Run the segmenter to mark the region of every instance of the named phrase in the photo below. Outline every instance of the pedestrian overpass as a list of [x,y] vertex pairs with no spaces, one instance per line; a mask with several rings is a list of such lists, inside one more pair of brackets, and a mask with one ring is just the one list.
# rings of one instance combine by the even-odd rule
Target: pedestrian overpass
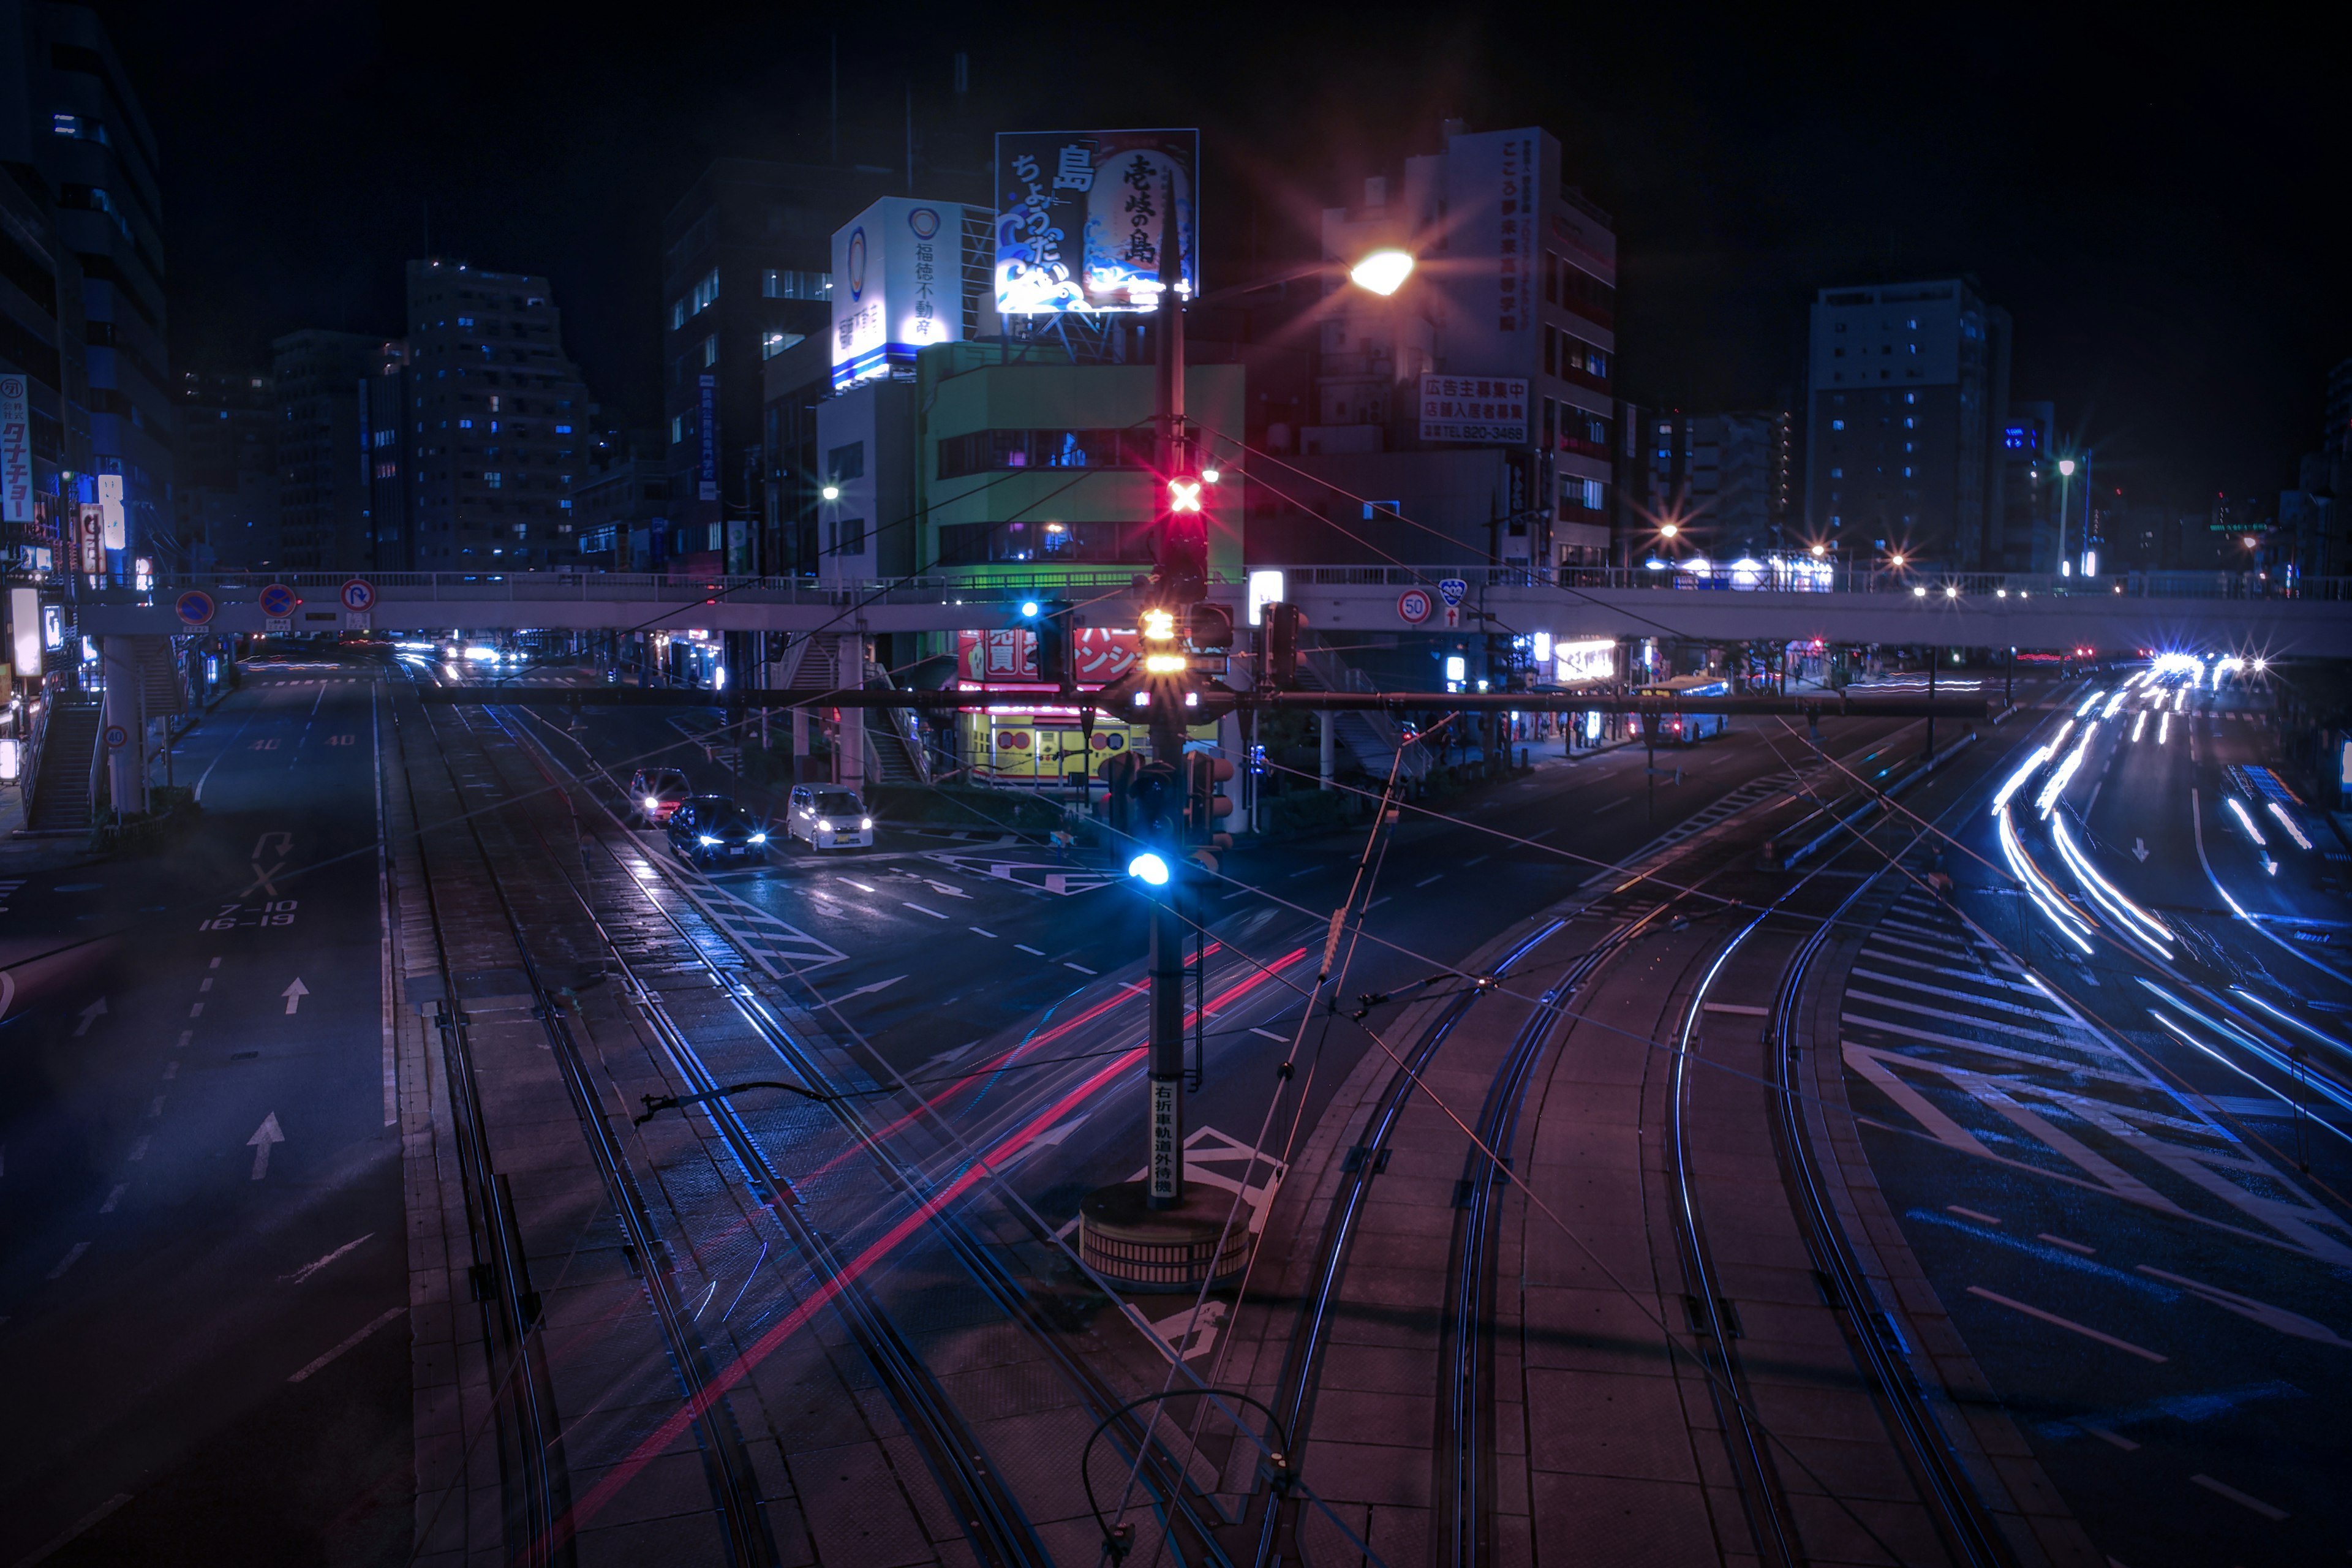
[[[1213,582],[1209,592],[1244,622],[1252,591],[1297,603],[1316,631],[1364,634],[1546,633],[1556,642],[1662,637],[1709,643],[1822,641],[1826,645],[1927,645],[2127,652],[2141,648],[2228,649],[2271,658],[2352,657],[2352,579],[2305,580],[2291,586],[2251,573],[2137,573],[2091,578],[1759,567],[1746,563],[1706,570],[1312,564],[1254,569],[1246,579]],[[379,574],[350,595],[366,608],[346,607],[347,574],[159,575],[150,585],[77,584],[78,629],[92,636],[373,630],[425,635],[518,630],[844,633],[933,632],[1007,626],[1023,598],[1066,600],[1097,626],[1133,625],[1146,579],[1129,568],[977,567],[970,576],[865,581],[625,574]]]

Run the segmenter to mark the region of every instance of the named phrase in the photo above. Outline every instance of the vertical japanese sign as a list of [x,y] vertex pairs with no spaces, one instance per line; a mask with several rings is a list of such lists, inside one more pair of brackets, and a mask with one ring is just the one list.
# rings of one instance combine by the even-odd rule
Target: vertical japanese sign
[[698,500],[715,503],[719,500],[719,439],[717,408],[717,376],[705,373],[698,377]]
[[1150,1079],[1150,1104],[1149,1197],[1165,1202],[1178,1196],[1181,1164],[1181,1115],[1178,1079]]
[[32,465],[29,446],[29,413],[26,378],[20,374],[0,374],[0,522],[30,524],[35,521]]
[[102,473],[96,476],[98,501],[100,510],[102,547],[112,552],[127,549],[127,528],[123,495],[124,486],[123,476],[119,473]]
[[1444,287],[1454,306],[1446,336],[1448,363],[1532,375],[1537,362],[1540,293],[1541,147],[1536,131],[1520,130],[1454,136],[1448,143],[1446,181],[1453,233],[1447,247],[1455,265]]
[[997,309],[1010,315],[1156,309],[1164,248],[1175,246],[1181,272],[1180,291],[1189,297],[1199,293],[1197,186],[1199,138],[1196,129],[1000,133],[996,140],[996,240],[994,271]]

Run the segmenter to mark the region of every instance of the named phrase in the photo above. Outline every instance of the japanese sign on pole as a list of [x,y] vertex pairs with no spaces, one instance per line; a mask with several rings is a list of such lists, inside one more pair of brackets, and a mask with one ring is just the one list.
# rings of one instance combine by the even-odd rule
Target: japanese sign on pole
[[0,374],[0,521],[28,524],[34,521],[33,477],[29,442],[29,407],[26,378],[22,374]]

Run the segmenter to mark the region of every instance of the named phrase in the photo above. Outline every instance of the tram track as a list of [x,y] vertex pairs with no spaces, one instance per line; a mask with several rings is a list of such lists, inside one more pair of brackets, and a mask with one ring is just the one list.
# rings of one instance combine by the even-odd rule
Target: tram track
[[[1179,1563],[1222,1564],[1227,1560],[1213,1532],[1226,1522],[1180,1457],[1151,1437],[1148,1413],[1125,1408],[1129,1403],[1069,1342],[1034,1292],[1014,1277],[996,1250],[978,1239],[955,1215],[935,1208],[938,1182],[895,1148],[859,1109],[861,1103],[768,1003],[718,962],[690,922],[633,872],[626,857],[639,851],[609,804],[591,791],[583,792],[604,823],[601,828],[583,829],[583,863],[592,844],[611,875],[590,879],[640,900],[671,929],[682,956],[701,968],[712,986],[761,1038],[778,1062],[822,1097],[822,1108],[898,1202],[929,1210],[924,1228],[1024,1339],[1076,1392],[1082,1405],[1122,1450],[1169,1534],[1170,1548]],[[861,1346],[891,1389],[904,1419],[929,1436],[926,1457],[986,1563],[1050,1562],[1022,1513],[1019,1500],[887,1313],[855,1279],[842,1279],[840,1248],[794,1197],[794,1187],[657,995],[635,979],[615,942],[614,955],[641,994],[655,995],[648,1016],[757,1193],[793,1233],[805,1258],[823,1258]],[[558,789],[582,787],[584,782],[557,762],[536,735],[525,740],[492,708],[481,711],[527,749]],[[1024,1205],[1009,1206],[1031,1241],[1044,1247],[1060,1246]],[[917,1117],[934,1122],[952,1148],[961,1141],[937,1109],[923,1101]],[[588,918],[604,930],[586,890],[572,889]]]

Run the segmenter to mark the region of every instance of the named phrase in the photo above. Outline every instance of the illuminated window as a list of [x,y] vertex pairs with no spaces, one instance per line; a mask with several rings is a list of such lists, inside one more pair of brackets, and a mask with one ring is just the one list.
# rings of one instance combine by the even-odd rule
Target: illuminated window
[[474,426],[471,418],[460,418],[457,423],[460,429],[470,429]]
[[687,439],[687,418],[682,414],[671,416],[669,439],[672,445],[682,443]]
[[833,277],[827,272],[793,269],[771,269],[764,272],[762,290],[763,297],[811,300],[830,299]]
[[483,476],[484,480],[488,488],[496,489],[502,488],[502,475],[496,471],[486,471]]
[[669,327],[672,331],[683,328],[688,313],[686,300],[682,298],[672,302],[670,312]]
[[1832,420],[1832,429],[1837,431],[1843,431],[1845,426],[1843,419],[1840,418]]
[[695,284],[690,295],[688,314],[698,314],[716,301],[719,292],[719,270],[715,268]]
[[716,335],[706,336],[702,345],[700,363],[706,368],[717,365],[719,355],[718,341]]
[[768,331],[763,334],[761,347],[761,357],[765,359],[774,357],[805,340],[805,334],[779,331]]

